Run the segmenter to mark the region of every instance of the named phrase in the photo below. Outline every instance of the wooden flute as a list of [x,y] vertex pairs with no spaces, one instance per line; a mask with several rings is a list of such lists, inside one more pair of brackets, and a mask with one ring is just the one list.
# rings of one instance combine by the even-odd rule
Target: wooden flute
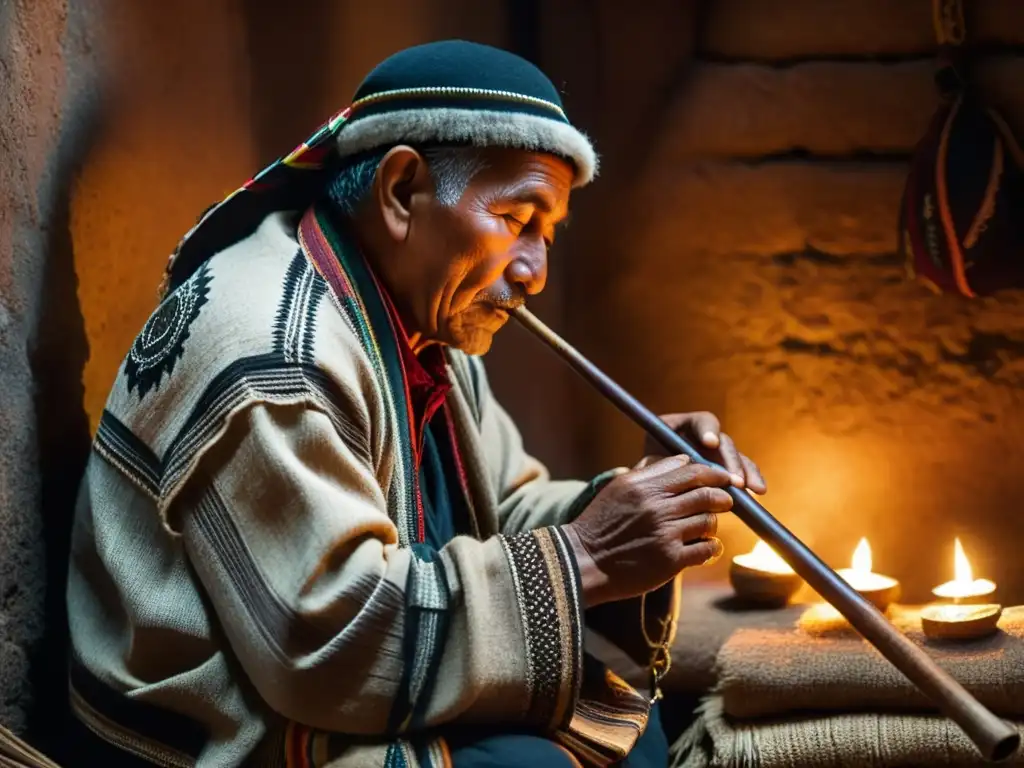
[[[857,631],[965,732],[987,761],[999,762],[1013,755],[1019,747],[1020,737],[1015,728],[992,713],[917,646],[891,624],[886,617],[833,570],[746,491],[731,486],[728,491],[734,500],[733,513],[774,550],[823,598],[842,614]],[[572,368],[672,454],[682,454],[699,463],[713,465],[670,427],[525,308],[516,308],[509,312],[519,323],[564,359]]]

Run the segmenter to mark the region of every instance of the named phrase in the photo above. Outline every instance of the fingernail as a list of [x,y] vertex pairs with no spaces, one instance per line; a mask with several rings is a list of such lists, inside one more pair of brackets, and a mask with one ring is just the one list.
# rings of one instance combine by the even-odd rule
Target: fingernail
[[702,440],[706,446],[711,447],[718,447],[720,443],[719,437],[714,433],[709,431],[702,434]]
[[730,474],[730,480],[732,484],[740,488],[744,488],[745,484],[744,478],[736,474]]
[[705,561],[703,565],[709,565],[719,560],[724,552],[724,546],[720,539],[714,538],[708,540],[713,543],[714,549],[714,553]]

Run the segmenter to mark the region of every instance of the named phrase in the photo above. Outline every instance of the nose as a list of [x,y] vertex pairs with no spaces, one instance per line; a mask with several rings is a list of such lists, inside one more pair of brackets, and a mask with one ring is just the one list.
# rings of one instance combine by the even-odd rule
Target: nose
[[515,285],[527,295],[537,295],[545,288],[547,277],[547,247],[542,241],[538,245],[531,244],[518,252],[507,268],[506,273],[506,278],[511,284]]

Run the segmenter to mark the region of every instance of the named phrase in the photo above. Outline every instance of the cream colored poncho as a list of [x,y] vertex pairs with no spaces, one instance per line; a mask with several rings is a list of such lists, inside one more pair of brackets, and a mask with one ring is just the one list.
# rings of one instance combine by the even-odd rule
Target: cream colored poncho
[[[374,282],[361,257],[346,252],[323,221],[280,213],[268,217],[253,235],[211,258],[158,307],[126,357],[101,420],[77,510],[68,600],[73,647],[72,694],[76,715],[103,738],[163,765],[444,765],[446,724],[536,726],[586,761],[605,762],[627,751],[647,721],[648,701],[611,674],[584,675],[583,618],[574,561],[557,526],[576,515],[602,483],[553,482],[539,463],[524,452],[517,430],[491,395],[481,361],[448,351],[449,394],[475,536],[459,536],[434,554],[417,547],[417,494],[402,377]],[[398,700],[409,710],[397,731],[389,725]]]

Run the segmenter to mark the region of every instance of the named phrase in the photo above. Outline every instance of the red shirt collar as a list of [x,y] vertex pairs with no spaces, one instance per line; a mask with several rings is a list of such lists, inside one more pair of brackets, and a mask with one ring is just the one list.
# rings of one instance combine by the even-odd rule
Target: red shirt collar
[[424,428],[444,402],[451,385],[447,373],[447,364],[442,346],[438,344],[431,344],[418,355],[412,349],[400,317],[390,297],[378,280],[378,286],[386,308],[396,333],[396,341],[404,369],[413,411],[413,430],[414,444],[420,447]]

